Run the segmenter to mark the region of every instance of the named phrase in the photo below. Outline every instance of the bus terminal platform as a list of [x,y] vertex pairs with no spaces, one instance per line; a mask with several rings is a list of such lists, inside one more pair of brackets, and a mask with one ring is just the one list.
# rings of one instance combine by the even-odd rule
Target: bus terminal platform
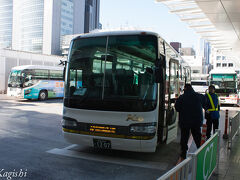
[[217,168],[210,179],[211,180],[239,180],[240,178],[240,135],[236,136],[233,142],[232,148],[230,149],[228,149],[227,145],[227,141],[223,139],[220,140],[221,144],[220,154],[219,165],[218,170]]
[[[229,112],[229,118],[233,117],[238,111],[238,107],[233,107],[235,108],[229,107],[221,107],[220,118],[219,122],[220,136],[220,149],[219,162],[218,166],[213,173],[209,179],[212,180],[239,180],[240,178],[240,135],[239,131],[238,133],[235,137],[232,143],[231,150],[228,146],[228,139],[224,139],[223,136],[225,128],[225,114],[227,109],[231,109]],[[190,147],[189,153],[193,153],[196,149],[194,142]]]

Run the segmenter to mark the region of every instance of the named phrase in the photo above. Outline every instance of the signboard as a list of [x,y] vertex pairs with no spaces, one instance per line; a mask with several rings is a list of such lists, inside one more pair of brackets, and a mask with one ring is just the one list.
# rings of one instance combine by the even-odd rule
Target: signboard
[[215,81],[223,81],[221,80],[228,81],[234,81],[236,77],[236,75],[230,74],[212,74],[212,80]]
[[217,160],[218,139],[218,135],[215,135],[215,137],[197,154],[197,165],[196,180],[207,180],[213,171],[216,166]]

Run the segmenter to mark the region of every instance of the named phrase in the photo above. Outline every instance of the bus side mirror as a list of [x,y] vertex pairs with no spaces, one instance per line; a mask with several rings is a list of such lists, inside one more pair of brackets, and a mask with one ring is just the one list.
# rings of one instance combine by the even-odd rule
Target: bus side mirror
[[30,80],[29,77],[26,77],[25,79],[25,83],[26,82]]
[[63,65],[64,66],[63,73],[63,81],[65,81],[65,75],[66,69],[67,61],[61,60],[60,61],[59,65]]
[[160,59],[159,58],[156,62],[155,69],[155,82],[158,83],[163,82],[163,61]]

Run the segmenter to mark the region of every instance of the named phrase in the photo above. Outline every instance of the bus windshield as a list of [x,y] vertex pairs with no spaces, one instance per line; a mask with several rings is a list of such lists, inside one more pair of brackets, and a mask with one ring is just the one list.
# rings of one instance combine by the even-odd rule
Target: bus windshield
[[211,81],[211,84],[215,86],[217,90],[218,89],[236,89],[236,83],[238,82],[234,81]]
[[9,76],[8,84],[12,87],[21,87],[23,82],[23,80],[22,71],[20,70],[12,70]]
[[129,35],[127,36],[119,36],[97,37],[77,39],[73,42],[70,54],[68,66],[68,74],[65,89],[65,106],[74,108],[89,109],[112,111],[148,111],[152,110],[156,107],[157,85],[154,80],[153,70],[155,62],[157,58],[157,37],[152,35]]
[[226,94],[235,93],[233,94],[237,93],[237,89],[216,89],[215,92],[218,93],[224,94],[225,92]]

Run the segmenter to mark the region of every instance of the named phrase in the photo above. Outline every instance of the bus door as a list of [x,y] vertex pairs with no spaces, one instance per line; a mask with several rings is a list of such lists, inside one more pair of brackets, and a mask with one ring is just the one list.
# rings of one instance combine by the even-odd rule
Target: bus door
[[174,106],[175,106],[176,99],[177,99],[180,94],[179,77],[179,63],[178,61],[174,59],[170,59],[169,64],[169,72],[168,91],[168,105],[166,114],[166,118],[167,126],[168,130],[167,143],[169,143],[175,139],[176,139],[177,135],[177,113]]
[[184,70],[182,66],[182,65],[179,64],[179,86],[180,90],[179,88],[180,92],[180,95],[183,94],[184,84],[185,86],[184,75]]

